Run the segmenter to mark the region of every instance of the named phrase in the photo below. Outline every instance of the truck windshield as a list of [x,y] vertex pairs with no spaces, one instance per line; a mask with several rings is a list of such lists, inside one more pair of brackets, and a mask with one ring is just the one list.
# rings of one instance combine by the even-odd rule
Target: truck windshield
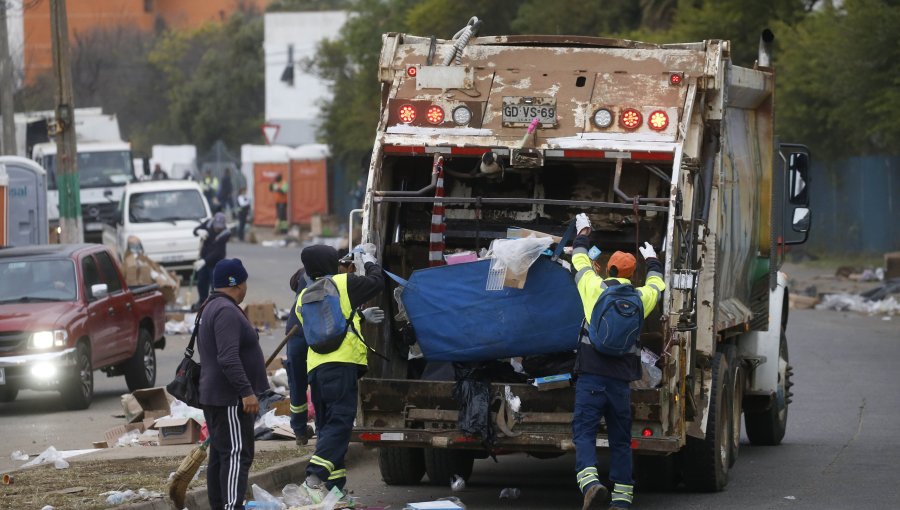
[[57,301],[72,301],[76,299],[77,292],[75,272],[73,263],[70,259],[36,260],[0,260],[0,290],[0,303],[22,302]]
[[207,216],[202,196],[198,190],[166,190],[131,194],[129,204],[129,220],[133,223],[142,223],[176,221],[183,220],[201,220]]
[[[133,164],[130,150],[116,151],[78,152],[77,166],[81,188],[88,188],[118,186],[123,186],[133,180]],[[56,162],[56,155],[49,155],[44,157],[44,165],[48,172],[49,178],[49,189],[58,189]]]

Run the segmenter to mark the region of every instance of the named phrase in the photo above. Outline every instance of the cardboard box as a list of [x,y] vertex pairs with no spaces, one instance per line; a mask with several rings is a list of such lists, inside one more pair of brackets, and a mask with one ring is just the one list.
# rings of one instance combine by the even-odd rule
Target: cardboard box
[[891,252],[884,255],[885,265],[885,279],[900,278],[900,252]]
[[257,329],[274,328],[276,324],[275,310],[275,306],[274,302],[269,301],[265,302],[248,304],[245,311],[249,320]]
[[504,279],[503,286],[509,288],[524,289],[525,283],[527,276],[527,272],[520,274],[513,273],[512,271],[507,270],[506,274]]
[[537,387],[538,391],[545,391],[560,388],[565,388],[571,386],[571,374],[562,374],[537,378],[535,379],[533,384]]
[[127,252],[123,260],[123,265],[126,282],[129,286],[140,285],[146,285],[156,283],[159,287],[165,298],[167,303],[174,303],[177,297],[180,284],[180,278],[170,273],[158,263],[143,254],[137,255],[131,252]]
[[290,405],[290,399],[284,399],[270,404],[270,409],[274,409],[276,416],[291,416]]
[[153,428],[158,431],[158,439],[159,445],[186,444],[193,444],[199,441],[201,425],[192,418],[165,418],[154,421]]
[[561,237],[534,230],[516,227],[511,227],[507,229],[507,238],[510,239],[526,238],[532,235],[536,237],[551,237],[554,243],[558,243],[561,242]]
[[145,424],[138,422],[140,423],[129,423],[116,426],[106,430],[104,434],[106,444],[110,447],[115,447],[119,438],[124,435],[134,430],[142,432],[145,430]]
[[127,423],[148,422],[152,423],[155,419],[170,415],[170,403],[175,399],[162,387],[139,390],[122,396],[122,403]]

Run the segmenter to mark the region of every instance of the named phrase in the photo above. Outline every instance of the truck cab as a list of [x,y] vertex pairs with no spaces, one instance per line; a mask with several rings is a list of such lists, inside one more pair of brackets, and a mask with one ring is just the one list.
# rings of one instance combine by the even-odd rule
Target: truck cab
[[129,236],[136,236],[141,240],[145,254],[154,261],[175,271],[189,271],[199,256],[200,241],[193,231],[204,219],[211,216],[210,207],[198,184],[192,181],[162,180],[127,184],[112,221],[103,226],[103,243],[116,250],[121,257],[125,254]]
[[[78,159],[77,164],[79,178],[81,210],[86,241],[100,242],[103,224],[114,219],[125,185],[134,180],[134,171],[130,143],[118,141],[112,142],[84,142],[78,141],[77,146]],[[47,171],[48,189],[48,216],[52,227],[59,227],[59,187],[56,160],[57,148],[55,143],[39,143],[33,147],[32,158]]]

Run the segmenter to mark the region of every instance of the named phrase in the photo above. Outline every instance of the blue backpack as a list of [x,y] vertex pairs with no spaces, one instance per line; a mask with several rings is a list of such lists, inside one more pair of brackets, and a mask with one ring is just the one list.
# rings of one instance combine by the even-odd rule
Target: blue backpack
[[303,322],[303,333],[308,346],[315,352],[321,354],[327,354],[335,351],[341,346],[349,328],[353,328],[352,323],[356,310],[352,312],[349,319],[344,317],[341,307],[340,296],[336,285],[330,277],[323,277],[310,284],[302,295],[298,306]]
[[590,322],[588,326],[588,336],[593,347],[601,354],[613,356],[622,356],[626,354],[639,352],[637,345],[643,322],[643,304],[639,294],[631,284],[621,284],[607,287],[601,295],[593,309]]

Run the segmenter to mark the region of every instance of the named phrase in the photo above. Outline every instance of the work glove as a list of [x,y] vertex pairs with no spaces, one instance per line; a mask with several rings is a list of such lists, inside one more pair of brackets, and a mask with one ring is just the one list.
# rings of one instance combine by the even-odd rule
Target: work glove
[[354,253],[363,253],[375,256],[376,252],[376,246],[372,243],[365,243],[356,246],[353,250]]
[[377,264],[377,260],[373,255],[366,253],[361,254],[361,259],[364,267],[369,262]]
[[384,319],[385,315],[384,311],[378,307],[371,307],[361,311],[361,313],[365,321],[370,323],[377,324],[381,323]]
[[640,252],[644,259],[655,258],[657,257],[656,251],[654,249],[648,242],[645,242],[643,246],[638,248]]
[[197,234],[201,240],[201,241],[205,241],[208,237],[209,235],[209,231],[204,229],[200,229]]
[[205,259],[201,258],[193,262],[193,266],[194,272],[199,272],[206,264]]
[[591,223],[588,217],[585,213],[581,213],[576,216],[576,233],[580,235],[583,229],[591,229]]

